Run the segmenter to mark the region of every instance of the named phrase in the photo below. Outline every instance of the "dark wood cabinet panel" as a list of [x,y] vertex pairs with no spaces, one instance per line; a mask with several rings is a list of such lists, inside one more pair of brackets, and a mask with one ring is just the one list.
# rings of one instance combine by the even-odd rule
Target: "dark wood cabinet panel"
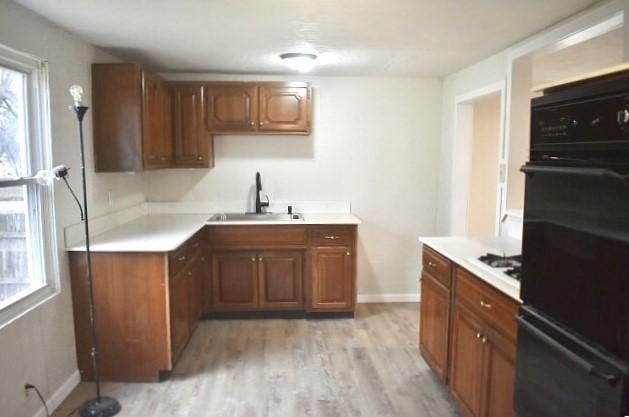
[[508,338],[504,337],[500,332],[490,331],[487,337],[487,346],[484,363],[485,363],[484,370],[483,387],[485,391],[483,396],[484,402],[482,417],[516,417],[513,405],[515,381],[515,368],[516,344]]
[[173,360],[174,363],[182,352],[186,344],[190,334],[191,329],[190,322],[190,305],[192,296],[189,275],[190,270],[183,270],[175,277],[172,280],[170,288],[171,320],[171,345]]
[[449,325],[450,317],[450,291],[443,284],[426,274],[423,274],[421,282],[420,325],[420,349],[422,354],[428,363],[442,380],[446,382],[447,376],[448,354]]
[[92,64],[92,107],[95,168],[96,172],[136,172],[142,170],[142,70],[139,65],[128,63]]
[[212,274],[213,286],[212,290],[213,304],[213,308],[217,310],[243,310],[256,309],[258,306],[258,288],[257,284],[258,264],[256,252],[240,251],[234,252],[212,253]]
[[257,129],[257,114],[258,110],[257,85],[249,83],[209,83],[207,86],[207,126],[209,131],[217,133],[234,132],[255,132]]
[[354,278],[355,278],[353,257],[352,253],[353,247],[316,247],[311,250],[311,282],[312,310],[321,310],[348,311],[353,310],[355,301]]
[[304,85],[269,85],[260,85],[258,92],[259,96],[259,114],[258,129],[263,132],[265,131],[280,132],[302,132],[307,133],[310,129],[310,91],[308,87]]
[[267,309],[296,309],[303,308],[303,256],[302,252],[292,251],[267,251],[258,253],[259,269],[259,293],[260,297],[259,304],[260,308]]
[[171,101],[170,88],[162,81],[160,77],[147,71],[143,71],[143,101],[142,99],[143,153],[144,169],[156,169],[167,168],[171,165],[173,157],[173,144],[171,120]]
[[481,385],[483,380],[483,362],[485,347],[483,341],[483,326],[481,320],[459,303],[455,303],[453,315],[452,334],[450,387],[453,394],[461,406],[469,416],[480,416],[482,401]]
[[205,129],[204,100],[204,84],[173,83],[171,86],[173,98],[174,154],[174,162],[177,167],[208,167],[213,165],[213,150],[210,143],[212,139]]

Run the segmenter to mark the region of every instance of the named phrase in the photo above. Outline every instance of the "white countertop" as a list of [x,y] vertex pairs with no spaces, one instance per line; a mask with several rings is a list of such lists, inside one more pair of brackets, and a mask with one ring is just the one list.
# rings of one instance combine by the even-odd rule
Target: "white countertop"
[[504,254],[508,256],[521,254],[521,241],[513,238],[505,237],[419,237],[420,241],[472,273],[495,288],[512,298],[520,302],[520,282],[503,276],[499,273],[493,273],[470,262],[469,259],[475,259],[490,252],[499,255]]
[[[361,223],[359,219],[349,213],[305,213],[303,222],[269,221],[241,221],[237,222],[217,221],[207,221],[213,214],[148,214],[92,237],[90,244],[91,251],[96,252],[168,252],[176,249],[205,225],[217,226],[238,225],[312,225],[316,224],[327,225],[357,225]],[[66,248],[67,251],[85,251],[85,246],[83,242]]]

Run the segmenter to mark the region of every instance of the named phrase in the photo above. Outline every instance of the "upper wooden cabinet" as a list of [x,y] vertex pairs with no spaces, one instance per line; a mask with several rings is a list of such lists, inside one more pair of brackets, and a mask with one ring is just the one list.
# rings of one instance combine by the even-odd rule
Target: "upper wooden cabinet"
[[213,167],[213,141],[205,126],[204,83],[167,83],[157,75],[142,69],[139,65],[130,63],[105,63],[92,65],[93,117],[95,172],[137,172],[143,170],[185,167]]
[[207,125],[210,132],[218,134],[237,133],[285,134],[309,134],[311,130],[312,92],[308,84],[301,82],[277,83],[252,83],[241,82],[237,83],[207,83],[208,98],[207,113]]
[[208,129],[213,132],[255,132],[257,129],[257,88],[255,85],[246,83],[235,83],[225,84],[213,83],[207,85],[207,117]]
[[178,167],[213,167],[213,150],[211,137],[206,131],[204,124],[204,85],[193,83],[171,83],[173,99],[174,151],[174,165]]
[[143,165],[144,169],[155,169],[168,168],[171,164],[173,157],[173,147],[171,117],[171,96],[169,88],[160,77],[155,74],[145,71],[142,72],[142,121],[143,153]]

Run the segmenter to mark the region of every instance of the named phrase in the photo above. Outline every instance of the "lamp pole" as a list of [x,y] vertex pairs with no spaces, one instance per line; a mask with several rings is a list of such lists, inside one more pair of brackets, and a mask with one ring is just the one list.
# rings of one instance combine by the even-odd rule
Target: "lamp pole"
[[82,209],[85,237],[85,245],[87,268],[87,276],[89,292],[89,310],[92,340],[91,357],[96,390],[96,397],[85,402],[80,408],[79,413],[81,417],[108,417],[117,414],[121,409],[121,405],[116,399],[106,396],[101,396],[100,383],[100,368],[98,352],[98,341],[96,327],[96,319],[91,257],[87,192],[84,143],[83,126],[83,119],[89,107],[83,106],[81,98],[83,93],[83,88],[74,84],[70,89],[70,93],[74,100],[74,105],[69,108],[74,111],[78,121],[80,149],[82,184],[83,198]]

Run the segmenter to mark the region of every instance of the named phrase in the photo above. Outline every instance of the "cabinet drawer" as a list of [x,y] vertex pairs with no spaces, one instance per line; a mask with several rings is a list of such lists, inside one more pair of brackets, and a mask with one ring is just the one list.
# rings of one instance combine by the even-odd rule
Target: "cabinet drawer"
[[298,226],[217,226],[208,228],[208,237],[211,246],[230,247],[263,248],[269,246],[278,247],[285,247],[306,246],[306,228]]
[[355,238],[354,228],[350,227],[319,227],[311,229],[310,236],[311,244],[317,246],[353,246]]
[[422,259],[423,271],[449,288],[451,285],[451,271],[452,265],[450,261],[432,249],[424,245]]
[[505,334],[514,340],[516,339],[517,327],[514,318],[517,313],[520,304],[510,299],[506,296],[482,282],[476,277],[464,269],[456,268],[456,297],[467,304],[471,308]]
[[199,255],[201,251],[201,239],[195,236],[186,242],[169,256],[170,273],[173,277],[176,275],[187,265]]

